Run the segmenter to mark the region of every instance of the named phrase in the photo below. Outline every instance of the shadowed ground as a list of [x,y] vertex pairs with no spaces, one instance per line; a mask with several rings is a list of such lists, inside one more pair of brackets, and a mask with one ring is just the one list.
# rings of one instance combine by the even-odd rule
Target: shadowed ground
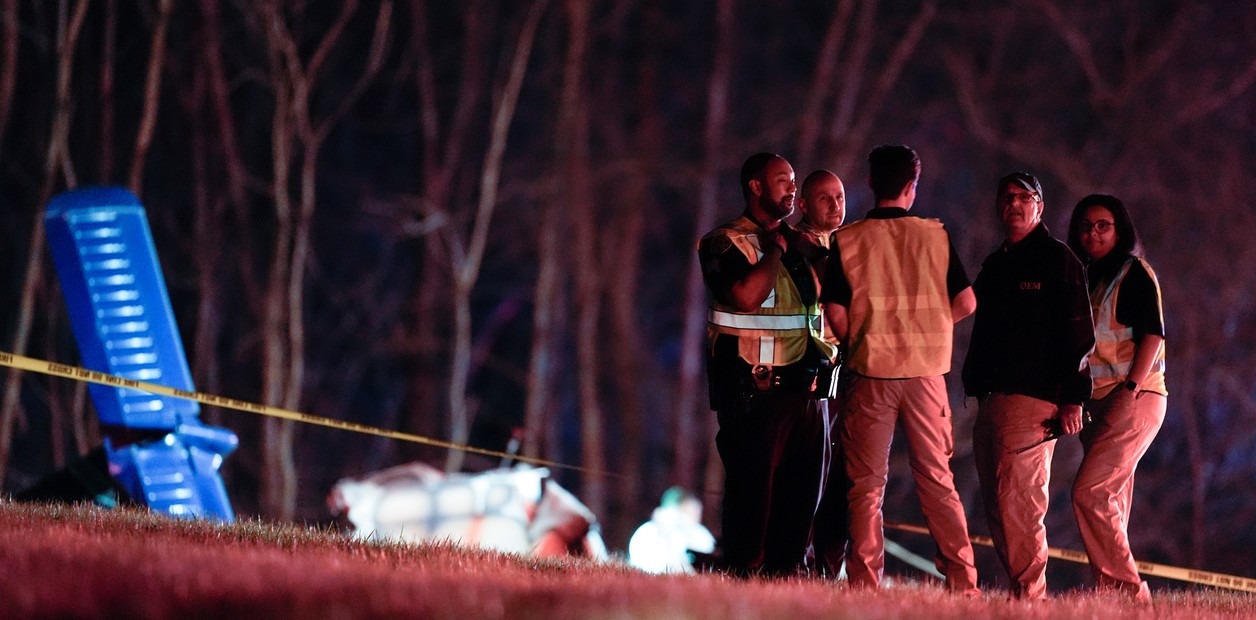
[[[256,522],[219,526],[203,522],[175,521],[138,511],[0,502],[0,617],[86,617],[167,618],[171,617],[442,618],[957,618],[1145,617],[1150,611],[1118,600],[1077,593],[1034,604],[1010,601],[997,591],[972,601],[954,596],[930,584],[906,582],[879,592],[854,591],[839,583],[800,579],[784,581],[738,581],[715,575],[650,576],[617,564],[594,564],[582,561],[544,561],[437,545],[368,544],[351,540],[337,532]],[[1250,617],[1256,613],[1256,597],[1214,590],[1183,590],[1159,595],[1154,612],[1160,618]]]

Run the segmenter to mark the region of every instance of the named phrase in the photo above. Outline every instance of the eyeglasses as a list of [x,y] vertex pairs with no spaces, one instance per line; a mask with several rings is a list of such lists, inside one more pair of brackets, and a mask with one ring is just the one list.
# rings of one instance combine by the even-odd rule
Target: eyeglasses
[[1038,194],[1031,192],[1024,192],[1022,193],[1008,193],[1000,196],[999,203],[1004,205],[1016,203],[1017,204],[1030,204],[1039,200]]
[[1085,234],[1093,231],[1097,234],[1105,234],[1114,228],[1114,222],[1109,220],[1100,220],[1095,222],[1083,221],[1078,221],[1078,233]]

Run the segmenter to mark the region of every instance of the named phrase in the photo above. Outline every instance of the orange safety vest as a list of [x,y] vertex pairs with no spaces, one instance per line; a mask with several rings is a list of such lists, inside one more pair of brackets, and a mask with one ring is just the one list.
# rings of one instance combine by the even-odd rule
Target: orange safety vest
[[[778,366],[795,363],[804,356],[809,338],[827,359],[832,360],[836,354],[836,346],[824,340],[824,319],[818,303],[804,304],[796,286],[783,266],[778,271],[774,288],[761,305],[752,312],[741,312],[713,300],[708,319],[708,337],[712,346],[719,334],[737,337],[739,356],[750,365]],[[708,234],[705,238],[723,235],[754,265],[763,257],[758,235],[759,227],[747,217],[743,216]]]
[[953,331],[953,322],[946,282],[950,254],[948,238],[940,220],[912,217],[886,219],[864,219],[837,230],[835,239],[840,255],[841,264],[852,290],[852,300],[848,312],[849,322],[847,367],[861,375],[886,379],[938,376],[950,371]]
[[[1091,302],[1096,334],[1096,345],[1089,359],[1093,384],[1092,398],[1101,398],[1109,393],[1114,387],[1127,379],[1134,359],[1136,346],[1133,329],[1118,322],[1116,316],[1120,285],[1135,260],[1139,261],[1154,284],[1160,308],[1162,323],[1163,314],[1159,283],[1154,271],[1146,261],[1138,257],[1130,257],[1107,286],[1092,293]],[[1167,396],[1165,377],[1165,345],[1161,342],[1149,373],[1139,386],[1139,391],[1151,391]]]

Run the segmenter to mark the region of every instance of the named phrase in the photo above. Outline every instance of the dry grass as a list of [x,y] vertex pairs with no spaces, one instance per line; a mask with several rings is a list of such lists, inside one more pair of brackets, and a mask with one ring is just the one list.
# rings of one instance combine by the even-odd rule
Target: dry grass
[[909,582],[877,592],[853,591],[840,584],[811,580],[741,581],[718,576],[651,576],[617,565],[601,565],[580,561],[544,561],[437,545],[374,544],[354,541],[337,533],[255,522],[218,526],[202,522],[172,520],[130,510],[105,511],[89,507],[0,503],[0,617],[163,618],[233,617],[366,618],[785,618],[796,620],[811,618],[1186,618],[1251,617],[1256,614],[1256,598],[1244,594],[1203,590],[1159,591],[1154,611],[1111,598],[1073,593],[1044,603],[1020,603],[995,591],[973,601],[950,595],[932,584]]

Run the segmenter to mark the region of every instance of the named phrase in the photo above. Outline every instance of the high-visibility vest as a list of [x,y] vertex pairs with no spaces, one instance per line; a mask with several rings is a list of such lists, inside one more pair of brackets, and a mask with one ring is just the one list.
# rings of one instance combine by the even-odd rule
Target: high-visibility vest
[[[822,231],[814,229],[807,225],[805,221],[798,224],[795,230],[809,242],[828,250],[831,244],[831,232]],[[833,333],[831,324],[825,321],[823,331],[823,337],[825,341],[836,347],[841,343]],[[812,264],[812,272],[816,277],[817,285],[820,281],[820,274],[817,270],[817,266]]]
[[[1117,385],[1127,380],[1134,359],[1136,346],[1133,328],[1119,323],[1116,316],[1120,285],[1135,260],[1142,265],[1155,287],[1162,324],[1163,320],[1162,301],[1158,279],[1150,265],[1140,257],[1130,257],[1107,286],[1094,291],[1090,297],[1096,333],[1096,344],[1089,360],[1093,385],[1092,398],[1101,398],[1107,394]],[[1149,373],[1139,385],[1139,391],[1151,391],[1167,396],[1165,377],[1165,345],[1161,342]]]
[[[831,360],[836,356],[836,346],[824,340],[824,318],[817,302],[805,305],[795,284],[783,266],[778,271],[773,289],[758,308],[750,312],[741,312],[713,300],[708,317],[708,336],[712,344],[720,334],[735,336],[738,340],[739,355],[747,364],[772,366],[792,364],[800,360],[806,351],[808,340],[813,341],[823,356]],[[707,235],[707,238],[724,235],[747,259],[751,265],[757,264],[763,255],[758,234],[759,227],[747,217],[743,216]]]
[[951,305],[946,283],[950,254],[948,237],[940,220],[912,217],[865,219],[839,229],[834,240],[840,254],[841,266],[851,287],[852,297],[848,311],[849,322],[847,367],[859,374],[876,378],[892,379],[943,375],[950,370],[953,332]]
[[808,238],[810,242],[829,250],[831,239],[831,233],[824,231],[813,229],[804,222],[800,222],[796,228],[796,232],[804,237]]

